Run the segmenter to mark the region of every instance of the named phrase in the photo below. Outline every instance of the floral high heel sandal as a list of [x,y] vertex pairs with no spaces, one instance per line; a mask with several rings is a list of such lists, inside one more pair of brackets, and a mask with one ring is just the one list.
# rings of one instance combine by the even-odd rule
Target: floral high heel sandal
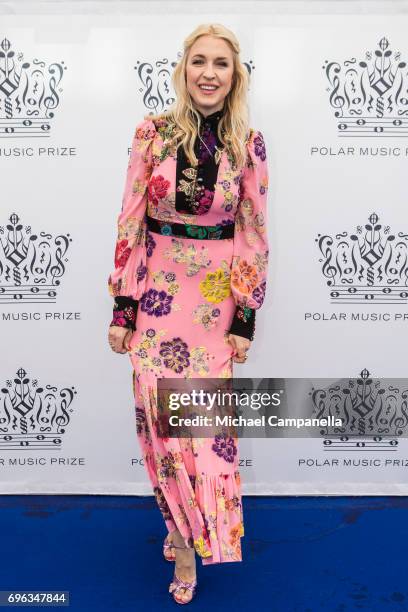
[[[173,598],[177,603],[182,604],[186,604],[191,602],[195,596],[198,584],[197,578],[190,582],[181,580],[176,574],[176,570],[175,568],[173,579],[169,587],[169,593],[173,593]],[[180,594],[180,589],[184,589],[191,592],[191,597],[188,601],[184,601],[176,596]],[[185,549],[188,547],[180,547],[173,544],[173,547],[179,549]]]
[[168,534],[165,539],[163,545],[163,555],[166,560],[171,562],[176,560],[174,549],[174,544],[168,540]]

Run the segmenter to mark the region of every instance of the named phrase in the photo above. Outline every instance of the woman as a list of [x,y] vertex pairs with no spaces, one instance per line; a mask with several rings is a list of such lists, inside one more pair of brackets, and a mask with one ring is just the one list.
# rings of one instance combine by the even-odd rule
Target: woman
[[118,237],[115,255],[115,269],[109,277],[109,291],[115,297],[113,318],[109,330],[109,344],[115,352],[129,354],[134,370],[133,375],[138,437],[149,477],[169,534],[164,543],[165,558],[176,561],[174,577],[169,589],[178,603],[187,603],[195,595],[196,584],[195,551],[208,564],[242,560],[240,537],[244,535],[241,489],[236,438],[218,439],[164,438],[157,435],[157,378],[232,378],[232,362],[243,364],[254,333],[255,312],[264,301],[268,255],[266,213],[268,174],[264,141],[261,132],[249,129],[247,104],[248,72],[239,60],[239,44],[234,34],[220,24],[200,25],[184,42],[184,54],[173,73],[176,100],[171,109],[164,114],[146,117],[136,128],[128,169],[122,209],[118,219]]

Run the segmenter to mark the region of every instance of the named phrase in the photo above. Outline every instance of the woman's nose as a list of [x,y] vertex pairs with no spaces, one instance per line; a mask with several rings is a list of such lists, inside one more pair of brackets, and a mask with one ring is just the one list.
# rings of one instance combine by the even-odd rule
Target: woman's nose
[[205,68],[204,75],[207,78],[212,78],[216,75],[215,74],[214,70],[212,66],[208,66]]

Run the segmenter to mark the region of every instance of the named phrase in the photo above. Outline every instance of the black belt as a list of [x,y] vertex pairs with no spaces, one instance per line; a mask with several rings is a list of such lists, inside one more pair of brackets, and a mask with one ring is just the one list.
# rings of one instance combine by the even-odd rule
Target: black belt
[[177,223],[163,221],[146,215],[146,221],[148,229],[153,232],[168,236],[184,237],[196,239],[211,240],[216,240],[233,238],[235,224],[233,223],[226,225],[216,225],[212,226],[208,225],[200,225]]

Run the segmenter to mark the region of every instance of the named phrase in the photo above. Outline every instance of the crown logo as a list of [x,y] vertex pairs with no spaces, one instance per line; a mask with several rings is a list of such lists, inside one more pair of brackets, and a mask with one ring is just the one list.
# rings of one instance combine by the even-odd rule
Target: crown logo
[[407,84],[406,62],[400,61],[401,52],[393,52],[389,47],[389,41],[384,37],[378,42],[378,50],[366,52],[364,60],[358,62],[354,57],[346,60],[342,63],[326,60],[323,68],[329,83],[328,91],[330,104],[335,111],[334,115],[338,120],[338,135],[344,137],[395,136],[408,136],[407,106],[408,102],[406,94]]
[[[313,418],[325,418],[332,416],[337,419],[342,419],[342,427],[334,426],[321,429],[320,434],[326,436],[340,436],[340,443],[346,443],[350,440],[360,439],[365,436],[372,438],[373,446],[378,445],[390,448],[398,444],[398,440],[384,440],[384,437],[400,437],[408,432],[408,385],[405,379],[401,379],[401,385],[389,384],[386,379],[372,379],[368,370],[363,368],[358,379],[349,379],[344,385],[334,384],[325,389],[318,389],[312,388],[310,395],[314,406]],[[360,441],[347,444],[362,447],[367,446],[367,442]],[[325,445],[332,445],[333,441],[325,439]]]
[[43,387],[38,386],[38,381],[34,379],[30,380],[24,369],[20,368],[16,373],[16,378],[6,381],[6,387],[1,389],[0,406],[0,450],[29,450],[60,449],[62,444],[62,438],[71,419],[72,408],[70,408],[76,392],[75,387],[58,389],[56,386],[50,385]]
[[30,226],[23,227],[17,214],[13,213],[9,219],[10,223],[0,227],[0,304],[33,303],[55,303],[57,294],[56,288],[60,285],[60,280],[65,272],[65,264],[68,260],[65,256],[71,241],[70,234],[60,234],[54,238],[50,233],[42,232],[32,235]]
[[[171,61],[167,58],[163,58],[153,63],[137,61],[135,68],[140,85],[139,92],[143,94],[143,104],[150,114],[158,114],[166,111],[169,106],[175,101],[175,93],[172,86],[171,78],[171,74],[178,61]],[[255,68],[251,59],[249,62],[243,62],[250,75]],[[181,59],[182,53],[178,51],[177,58]]]
[[329,235],[318,235],[316,241],[322,256],[319,260],[322,264],[322,272],[330,289],[331,303],[399,303],[406,304],[408,296],[408,251],[407,247],[408,235],[400,231],[397,236],[391,234],[389,226],[384,227],[378,223],[379,217],[374,212],[368,219],[369,223],[357,227],[355,235],[344,232],[336,234],[334,238]]
[[64,62],[54,62],[48,65],[43,61],[34,58],[32,62],[23,62],[23,53],[18,53],[17,57],[11,47],[10,41],[5,37],[0,44],[0,137],[7,138],[24,138],[33,136],[42,137],[50,137],[51,122],[54,117],[54,111],[60,103],[59,93],[63,90],[59,87],[65,70]]

